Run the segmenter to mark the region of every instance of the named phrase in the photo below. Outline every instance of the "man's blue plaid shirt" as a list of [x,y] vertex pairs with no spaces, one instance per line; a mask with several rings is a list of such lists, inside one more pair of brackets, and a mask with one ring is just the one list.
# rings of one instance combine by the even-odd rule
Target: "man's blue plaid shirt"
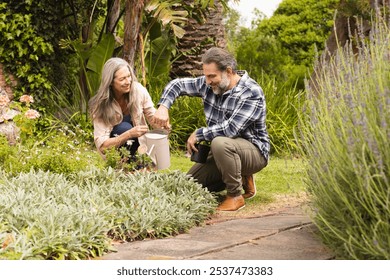
[[196,78],[183,78],[172,80],[164,89],[159,105],[163,105],[169,109],[177,98],[184,95],[201,97],[203,100],[205,117],[206,115],[207,127],[198,128],[195,135],[198,141],[206,140],[210,141],[218,136],[223,136],[232,138],[239,137],[246,139],[256,146],[268,161],[270,146],[269,138],[266,127],[266,103],[263,91],[259,85],[252,79],[248,75],[247,71],[237,71],[241,78],[235,87],[221,95],[214,94],[210,86],[206,84],[205,76],[201,76]]

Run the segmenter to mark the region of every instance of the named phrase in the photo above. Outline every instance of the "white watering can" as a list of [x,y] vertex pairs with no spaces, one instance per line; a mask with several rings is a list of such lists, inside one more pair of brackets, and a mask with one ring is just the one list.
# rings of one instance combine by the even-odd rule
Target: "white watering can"
[[148,132],[144,135],[146,140],[147,149],[148,149],[147,153],[148,155],[159,170],[169,168],[170,166],[170,153],[168,137],[168,131],[161,129],[156,129]]

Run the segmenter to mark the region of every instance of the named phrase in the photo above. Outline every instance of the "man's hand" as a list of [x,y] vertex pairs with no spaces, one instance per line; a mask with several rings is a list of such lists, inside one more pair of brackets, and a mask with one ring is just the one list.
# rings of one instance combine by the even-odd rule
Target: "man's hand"
[[187,141],[187,150],[188,154],[190,154],[191,155],[193,151],[198,152],[198,151],[195,146],[196,142],[196,132],[194,131],[190,136]]
[[155,125],[160,127],[163,128],[167,128],[170,126],[169,123],[169,119],[168,108],[162,105],[160,105],[153,117],[152,121]]

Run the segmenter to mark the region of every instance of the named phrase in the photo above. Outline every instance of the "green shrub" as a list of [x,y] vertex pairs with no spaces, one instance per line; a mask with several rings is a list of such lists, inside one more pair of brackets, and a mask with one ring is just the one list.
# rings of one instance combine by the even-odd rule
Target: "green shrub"
[[21,85],[19,90],[23,93],[31,91],[40,91],[50,89],[52,85],[48,78],[50,70],[49,63],[44,64],[40,60],[45,56],[53,54],[53,47],[50,43],[46,42],[44,38],[38,35],[32,26],[32,16],[28,14],[13,13],[8,7],[8,3],[0,3],[0,62],[4,64],[9,71],[15,74]]
[[271,154],[280,156],[293,155],[297,153],[297,144],[294,135],[294,131],[298,124],[298,111],[304,99],[304,95],[302,91],[299,91],[294,88],[290,88],[287,84],[277,86],[275,79],[265,78],[259,83],[263,89],[265,95],[267,108],[267,117],[266,122],[271,144]]
[[308,160],[308,186],[311,190],[315,222],[318,226],[325,241],[337,254],[338,258],[353,259],[390,259],[390,151],[389,146],[390,128],[390,34],[388,26],[378,18],[368,39],[360,35],[358,53],[354,53],[351,46],[339,50],[337,55],[328,62],[324,60],[321,64],[321,70],[317,73],[319,78],[317,88],[308,88],[308,99],[301,125],[302,140],[301,147]]
[[48,171],[65,175],[87,169],[93,166],[100,168],[104,167],[104,162],[100,157],[96,150],[90,148],[94,145],[89,142],[81,142],[83,138],[83,134],[82,129],[78,128],[74,131],[66,127],[57,127],[51,131],[46,130],[47,135],[44,137],[44,133],[37,138],[32,137],[24,143],[19,143],[14,146],[9,146],[6,141],[0,142],[1,151],[0,156],[4,160],[0,161],[0,167],[5,171],[15,175],[21,172],[27,172],[31,170],[29,169]]
[[198,128],[206,126],[206,122],[204,112],[202,100],[200,98],[186,97],[180,97],[175,103],[170,110],[170,119],[172,127],[172,132],[169,137],[170,142],[173,148],[180,149],[186,149],[186,143],[189,136]]
[[150,173],[140,173],[128,174],[110,169],[99,169],[95,168],[66,176],[50,172],[36,171],[22,173],[15,177],[0,170],[0,249],[0,259],[81,259],[100,256],[110,249],[111,239],[132,240],[150,237],[163,237],[185,231],[202,222],[214,211],[216,204],[214,197],[198,184],[181,172],[171,172],[166,174]]
[[0,134],[0,163],[2,163],[6,161],[9,157],[14,156],[16,155],[16,151],[10,146],[7,139],[5,135]]

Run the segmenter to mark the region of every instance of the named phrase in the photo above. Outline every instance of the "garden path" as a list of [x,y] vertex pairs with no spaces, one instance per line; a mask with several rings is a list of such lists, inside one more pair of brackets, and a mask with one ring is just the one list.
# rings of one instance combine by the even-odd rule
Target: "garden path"
[[164,239],[149,239],[115,245],[117,252],[107,254],[101,259],[110,260],[157,260],[161,259],[176,260],[325,260],[334,258],[332,252],[322,244],[317,234],[317,230],[303,205],[280,208],[256,215],[233,216],[219,213],[212,217],[205,225],[193,228],[187,233]]

